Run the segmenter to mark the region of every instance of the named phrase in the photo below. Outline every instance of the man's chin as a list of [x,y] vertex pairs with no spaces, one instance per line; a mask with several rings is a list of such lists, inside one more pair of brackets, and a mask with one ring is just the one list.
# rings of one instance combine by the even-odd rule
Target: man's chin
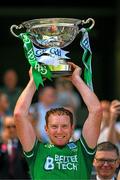
[[107,180],[112,178],[109,176],[111,175],[106,174],[102,174],[101,178],[102,176],[102,178]]
[[59,141],[55,141],[51,143],[54,144],[56,146],[60,147],[64,147],[68,142],[69,141],[57,140]]

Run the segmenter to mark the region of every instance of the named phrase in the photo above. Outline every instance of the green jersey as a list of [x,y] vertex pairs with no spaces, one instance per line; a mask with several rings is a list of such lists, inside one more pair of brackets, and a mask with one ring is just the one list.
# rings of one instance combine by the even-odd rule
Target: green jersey
[[72,180],[73,179],[85,180],[90,179],[92,169],[92,165],[95,152],[95,149],[92,149],[88,147],[83,137],[81,136],[80,140],[79,140],[75,142],[71,142],[66,145],[63,147],[57,147],[51,144],[44,144],[37,141],[36,142],[32,151],[28,152],[24,152],[24,154],[27,160],[32,178],[32,179],[37,180],[44,180],[51,179],[51,180],[55,179],[59,180],[64,179]]

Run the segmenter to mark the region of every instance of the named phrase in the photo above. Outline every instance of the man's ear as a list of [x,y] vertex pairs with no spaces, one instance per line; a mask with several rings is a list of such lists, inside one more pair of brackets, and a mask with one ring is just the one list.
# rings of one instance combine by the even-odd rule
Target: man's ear
[[75,126],[75,124],[72,125],[72,129],[74,132]]
[[118,168],[120,164],[120,159],[118,159],[116,163],[117,163],[116,167]]
[[75,128],[75,124],[73,124],[72,127],[72,135],[74,132]]
[[48,134],[48,128],[46,124],[44,127],[47,134]]

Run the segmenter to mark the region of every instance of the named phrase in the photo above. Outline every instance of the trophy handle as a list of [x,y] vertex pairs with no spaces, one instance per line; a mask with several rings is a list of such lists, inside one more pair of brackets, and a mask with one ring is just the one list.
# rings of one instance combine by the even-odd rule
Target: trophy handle
[[19,29],[23,28],[23,25],[21,23],[18,27],[18,25],[12,25],[10,28],[11,33],[16,37],[18,37],[18,36],[14,31],[14,27],[15,29]]
[[[85,24],[90,23],[93,23],[87,28],[90,30],[94,27],[95,23],[94,19],[90,18],[86,19],[88,20],[82,20],[78,23],[83,25]],[[81,30],[80,28],[79,33]]]

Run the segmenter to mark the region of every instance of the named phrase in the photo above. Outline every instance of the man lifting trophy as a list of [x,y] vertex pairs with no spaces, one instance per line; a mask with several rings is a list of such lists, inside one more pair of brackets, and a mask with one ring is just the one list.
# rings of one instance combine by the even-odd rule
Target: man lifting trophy
[[[95,155],[95,151],[100,131],[102,116],[102,111],[100,102],[95,93],[89,88],[92,88],[91,77],[91,59],[92,55],[89,42],[88,33],[90,29],[94,26],[94,20],[90,18],[86,20],[82,20],[62,18],[52,18],[48,19],[37,19],[24,22],[18,26],[15,25],[11,26],[11,33],[23,41],[24,45],[25,54],[31,66],[29,73],[29,80],[17,101],[14,111],[14,120],[18,137],[22,146],[25,159],[26,158],[29,168],[31,179],[49,180],[53,179],[58,180],[62,179],[67,180],[86,180],[90,179],[92,170],[93,162]],[[75,125],[73,112],[65,107],[58,107],[51,108],[45,112],[45,119],[44,128],[50,140],[47,144],[43,142],[38,138],[34,127],[31,123],[29,116],[29,110],[37,87],[44,82],[41,81],[47,78],[66,76],[74,86],[82,98],[88,111],[86,119],[84,122],[80,137],[78,140],[74,141],[72,137]],[[68,51],[64,51],[63,48],[71,43],[79,32],[83,33],[80,44],[84,51],[83,53],[82,60],[85,66],[84,72],[85,72],[84,76],[86,84],[81,77],[81,68],[73,62],[67,62],[68,57],[67,56]],[[16,34],[13,30],[22,28],[25,27],[26,29],[25,33]],[[80,27],[87,23],[90,23],[90,28]],[[42,105],[39,110],[43,110]],[[40,127],[43,122],[40,121]],[[40,80],[38,85],[38,80]]]
[[[81,31],[82,35],[82,38],[80,42],[80,44],[84,51],[82,58],[82,60],[85,66],[84,74],[84,78],[88,86],[92,89],[93,89],[92,84],[92,74],[91,65],[92,53],[90,47],[88,33],[88,31],[92,29],[95,23],[95,21],[91,18],[86,19],[88,20],[82,20],[71,18],[43,18],[41,19],[36,19],[30,20],[23,22],[19,25],[12,25],[10,29],[12,34],[16,37],[20,38],[23,42],[24,46],[25,55],[32,68],[33,75],[36,86],[38,89],[39,84],[43,84],[43,78],[49,78],[47,79],[55,78],[61,76],[67,76],[71,75],[72,71],[70,64],[66,62],[71,58],[66,55],[70,52],[62,49],[72,43],[76,37]],[[17,31],[23,28],[24,28],[25,32],[18,35],[19,34],[14,32]],[[85,23],[86,24],[90,24],[88,28],[84,28]],[[87,62],[86,60],[87,57]]]

